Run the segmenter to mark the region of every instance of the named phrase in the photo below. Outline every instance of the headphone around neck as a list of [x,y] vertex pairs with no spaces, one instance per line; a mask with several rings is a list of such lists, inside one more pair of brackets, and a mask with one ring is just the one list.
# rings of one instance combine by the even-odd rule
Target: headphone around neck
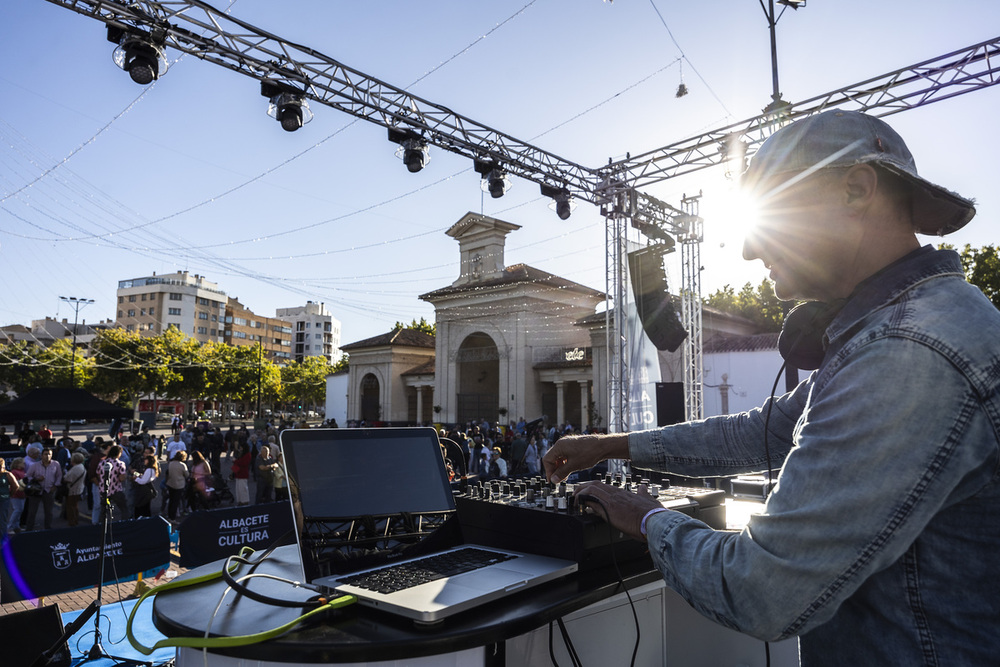
[[827,345],[825,337],[826,330],[843,307],[846,301],[841,299],[830,303],[814,301],[800,304],[795,307],[785,316],[778,342],[779,353],[787,363],[800,369],[812,371],[819,368],[825,356]]

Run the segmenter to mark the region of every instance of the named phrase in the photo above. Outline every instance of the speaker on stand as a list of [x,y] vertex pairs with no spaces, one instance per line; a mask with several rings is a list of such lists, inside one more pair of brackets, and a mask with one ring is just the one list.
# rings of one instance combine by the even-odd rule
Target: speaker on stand
[[658,350],[676,351],[686,338],[688,334],[679,320],[672,298],[668,292],[662,260],[663,256],[669,249],[665,244],[650,246],[628,253],[627,258],[633,295],[638,315],[645,333]]

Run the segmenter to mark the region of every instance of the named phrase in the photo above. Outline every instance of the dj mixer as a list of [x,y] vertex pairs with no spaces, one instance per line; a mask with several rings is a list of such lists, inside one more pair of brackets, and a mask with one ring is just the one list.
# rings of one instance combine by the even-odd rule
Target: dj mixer
[[[488,481],[470,485],[465,493],[456,497],[457,512],[464,539],[468,542],[575,560],[583,570],[608,564],[614,559],[623,561],[646,556],[646,545],[610,527],[600,516],[600,510],[585,512],[574,500],[575,485],[564,483],[555,486],[539,477],[525,479]],[[726,529],[725,491],[707,488],[661,485],[620,473],[609,473],[602,482],[637,493],[641,484],[665,507],[693,517],[716,529]]]

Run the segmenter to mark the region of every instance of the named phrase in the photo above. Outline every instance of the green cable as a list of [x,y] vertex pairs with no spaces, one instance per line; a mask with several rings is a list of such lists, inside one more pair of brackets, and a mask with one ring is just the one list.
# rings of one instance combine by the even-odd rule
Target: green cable
[[[166,638],[157,642],[151,647],[147,647],[138,642],[132,631],[133,620],[138,609],[145,599],[161,592],[195,585],[222,578],[222,571],[205,574],[180,581],[172,581],[147,591],[140,597],[130,612],[127,622],[127,637],[131,645],[143,655],[149,655],[158,649],[168,647],[219,648],[242,646],[262,642],[280,635],[313,616],[328,610],[346,606],[357,601],[355,596],[347,595],[324,602],[318,607],[281,626],[265,631],[248,635],[225,637],[184,637]],[[232,564],[228,569],[231,575],[239,569],[239,564]],[[252,549],[245,547],[239,555],[244,556],[246,552],[252,553]]]

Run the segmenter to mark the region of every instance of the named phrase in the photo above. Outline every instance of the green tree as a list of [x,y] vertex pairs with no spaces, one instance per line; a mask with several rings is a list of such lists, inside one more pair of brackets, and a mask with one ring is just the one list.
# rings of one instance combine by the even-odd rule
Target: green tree
[[348,370],[349,368],[349,356],[347,353],[343,353],[340,359],[331,365],[330,369],[330,373],[335,373]]
[[96,364],[95,372],[91,381],[91,387],[94,392],[127,400],[137,411],[139,398],[144,394],[152,392],[155,388],[156,367],[158,360],[150,355],[150,347],[137,332],[129,332],[120,328],[100,331],[92,345],[92,356]]
[[704,303],[722,311],[742,317],[753,322],[761,332],[780,332],[784,314],[789,306],[779,300],[774,293],[773,283],[766,278],[756,288],[749,282],[737,293],[732,286],[727,285],[706,298]]
[[22,395],[27,392],[42,385],[39,380],[41,369],[35,356],[41,349],[25,341],[16,341],[16,342],[0,345],[0,387],[14,391],[17,395]]
[[393,328],[394,330],[403,329],[412,329],[424,332],[432,335],[436,335],[436,323],[428,323],[422,316],[419,321],[419,322],[414,318],[408,326],[399,321],[396,322]]
[[314,408],[318,405],[325,402],[326,388],[326,378],[332,371],[332,367],[324,356],[310,356],[304,358],[302,362],[291,363],[281,369],[282,383],[282,400],[294,406],[298,409],[307,406]]
[[[966,244],[960,253],[963,269],[969,282],[979,287],[995,306],[1000,310],[1000,252],[994,245],[986,245],[981,248],[973,248],[970,244]],[[951,244],[940,244],[939,248],[950,249],[956,249]]]

